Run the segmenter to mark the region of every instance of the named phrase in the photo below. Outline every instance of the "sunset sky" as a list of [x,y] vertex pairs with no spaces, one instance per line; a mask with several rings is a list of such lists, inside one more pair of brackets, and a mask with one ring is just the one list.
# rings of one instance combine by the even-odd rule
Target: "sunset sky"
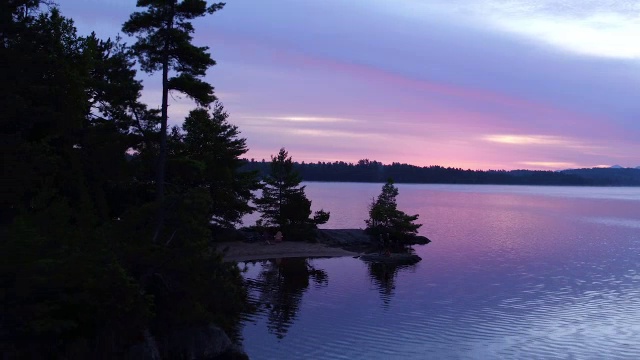
[[[217,65],[209,70],[207,80],[215,86],[217,96],[231,115],[230,121],[239,127],[250,148],[247,158],[267,159],[284,145],[296,161],[356,161],[367,158],[385,163],[398,162],[420,165],[438,165],[477,169],[554,169],[618,165],[629,167],[640,166],[640,2],[619,0],[384,0],[229,0],[223,10],[196,22],[195,44],[209,46]],[[134,0],[59,0],[63,14],[74,19],[81,35],[94,31],[101,37],[115,37],[136,6]],[[170,124],[179,124],[194,104],[175,94],[170,107]],[[156,107],[160,101],[159,74],[145,79],[144,101]]]

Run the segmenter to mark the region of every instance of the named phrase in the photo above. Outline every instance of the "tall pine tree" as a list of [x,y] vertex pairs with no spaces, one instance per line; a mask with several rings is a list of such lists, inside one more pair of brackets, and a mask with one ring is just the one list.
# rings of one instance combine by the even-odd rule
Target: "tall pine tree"
[[169,91],[177,91],[186,95],[201,106],[209,106],[215,99],[212,86],[201,79],[205,74],[207,69],[216,64],[208,52],[208,47],[198,47],[191,43],[194,30],[191,20],[216,12],[224,7],[224,3],[215,3],[208,5],[206,0],[137,0],[137,6],[147,10],[133,13],[123,27],[123,32],[129,35],[136,35],[137,40],[132,48],[139,60],[141,69],[147,73],[162,72],[162,96],[160,126],[160,143],[156,177],[157,197],[159,211],[154,240],[160,235],[164,221],[165,171],[168,149],[167,142],[168,96]]

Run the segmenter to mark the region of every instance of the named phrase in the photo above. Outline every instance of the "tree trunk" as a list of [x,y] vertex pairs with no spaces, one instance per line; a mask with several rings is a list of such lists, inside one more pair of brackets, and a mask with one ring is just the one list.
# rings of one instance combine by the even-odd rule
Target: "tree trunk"
[[[154,243],[158,241],[158,238],[162,232],[165,219],[165,206],[164,202],[166,163],[167,157],[167,134],[168,112],[168,92],[169,56],[170,42],[168,38],[165,41],[163,50],[162,77],[162,93],[161,116],[160,145],[156,176],[157,188],[156,200],[158,208],[156,228],[153,238]],[[173,26],[173,9],[171,9],[171,14],[167,26],[168,34]]]

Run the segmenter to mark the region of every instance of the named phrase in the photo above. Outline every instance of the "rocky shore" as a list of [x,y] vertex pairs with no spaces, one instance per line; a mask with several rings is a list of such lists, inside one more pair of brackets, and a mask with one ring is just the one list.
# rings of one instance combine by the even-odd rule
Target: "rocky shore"
[[133,345],[121,358],[130,359],[151,360],[178,359],[227,360],[238,360],[249,359],[241,346],[234,344],[224,331],[211,323],[210,325],[189,327],[177,329],[173,329],[170,333],[159,339],[153,336],[149,331],[145,331],[140,343]]
[[[359,252],[364,252],[377,246],[377,244],[372,242],[370,236],[362,229],[319,229],[317,235],[317,241],[326,245],[341,248],[347,250]],[[431,241],[427,237],[418,235],[412,238],[409,242],[409,245],[420,245],[427,244]]]
[[[267,244],[261,240],[256,240],[256,236],[250,232],[243,231],[239,241],[218,243],[216,248],[223,253],[225,261],[246,261],[276,258],[297,257],[325,257],[348,256],[358,256],[377,250],[377,243],[372,242],[369,236],[361,229],[318,229],[316,235],[316,239],[312,241],[287,241],[285,233],[285,242]],[[416,236],[410,241],[411,245],[426,244],[431,241],[423,236]]]

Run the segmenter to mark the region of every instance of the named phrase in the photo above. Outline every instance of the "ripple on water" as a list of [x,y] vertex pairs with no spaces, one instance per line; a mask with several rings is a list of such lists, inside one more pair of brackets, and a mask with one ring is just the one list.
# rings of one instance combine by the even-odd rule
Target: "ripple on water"
[[590,222],[602,224],[610,226],[619,226],[640,229],[640,219],[619,218],[605,217],[587,217],[583,220]]
[[[246,317],[243,332],[246,349],[252,359],[630,359],[640,359],[640,257],[639,206],[623,202],[629,213],[605,214],[620,204],[618,199],[610,198],[606,189],[597,189],[604,196],[591,200],[585,195],[567,199],[551,196],[551,200],[535,198],[534,189],[527,189],[526,194],[501,195],[500,206],[486,211],[485,205],[492,204],[492,190],[483,188],[484,194],[461,194],[452,190],[443,195],[430,189],[421,218],[431,222],[424,226],[434,232],[433,243],[416,249],[424,260],[411,269],[372,269],[358,259],[347,258],[314,260],[309,265],[325,272],[327,281],[317,284],[313,278],[278,283],[277,271],[268,284],[251,290],[255,300],[280,302],[282,314],[273,314],[263,306],[258,314]],[[286,330],[279,339],[268,325],[278,321]],[[259,263],[246,276],[257,278],[263,266]],[[294,291],[296,302],[286,303],[288,291]],[[474,201],[483,205],[480,209],[473,207]],[[430,208],[428,202],[435,202],[440,206]],[[580,194],[583,189],[571,189]],[[625,193],[637,190],[623,189]]]
[[[291,331],[277,342],[267,341],[270,345],[260,350],[260,355],[251,358],[281,358],[284,350],[289,358],[333,358],[337,359],[380,358],[422,358],[425,354],[463,359],[493,358],[497,357],[537,359],[562,358],[594,358],[594,354],[609,359],[626,359],[640,356],[640,277],[636,269],[627,269],[620,275],[605,274],[604,267],[591,267],[595,273],[578,280],[560,275],[542,277],[525,274],[518,281],[520,291],[493,294],[493,303],[481,307],[475,306],[480,301],[467,302],[462,294],[459,298],[446,297],[440,300],[412,299],[401,284],[394,285],[401,298],[390,295],[366,280],[371,275],[364,272],[345,274],[341,277],[328,271],[329,279],[328,286],[321,288],[309,287],[303,297],[302,315],[291,318]],[[265,314],[259,314],[249,318],[258,323],[265,321]],[[256,336],[246,332],[255,328],[246,326],[245,337]],[[438,287],[448,292],[454,287]],[[505,285],[497,285],[498,292],[504,289]],[[360,261],[355,259],[346,258],[340,261]],[[426,288],[434,291],[434,285]]]

